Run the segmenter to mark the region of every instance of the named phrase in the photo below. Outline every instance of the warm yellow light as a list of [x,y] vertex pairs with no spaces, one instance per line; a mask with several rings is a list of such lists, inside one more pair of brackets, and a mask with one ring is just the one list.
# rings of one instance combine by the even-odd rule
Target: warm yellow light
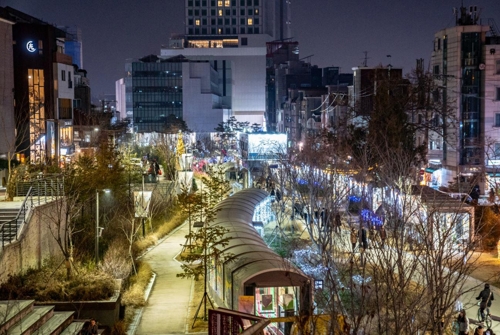
[[200,25],[200,20],[198,19],[196,20],[195,21],[195,25],[198,26]]
[[248,25],[253,25],[253,19],[252,18],[248,18]]

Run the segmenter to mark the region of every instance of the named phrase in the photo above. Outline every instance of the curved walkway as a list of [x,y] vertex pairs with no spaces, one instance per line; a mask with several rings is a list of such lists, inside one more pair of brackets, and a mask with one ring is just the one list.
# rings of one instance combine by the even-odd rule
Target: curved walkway
[[185,223],[175,230],[162,241],[141,258],[149,263],[156,274],[156,280],[153,287],[146,305],[143,310],[142,317],[135,333],[137,335],[164,334],[186,334],[186,330],[190,323],[187,319],[191,293],[192,280],[179,278],[175,276],[182,272],[180,264],[174,259],[181,250],[181,245],[185,243],[185,237],[188,233],[188,225]]

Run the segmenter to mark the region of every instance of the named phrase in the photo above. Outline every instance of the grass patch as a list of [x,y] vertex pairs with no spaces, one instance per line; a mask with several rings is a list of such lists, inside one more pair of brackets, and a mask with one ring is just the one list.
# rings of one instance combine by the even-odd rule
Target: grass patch
[[135,308],[142,307],[145,305],[145,298],[144,296],[145,290],[149,283],[153,274],[151,267],[148,263],[144,262],[139,262],[137,268],[138,273],[130,278],[129,286],[127,290],[123,293],[122,298],[122,305]]
[[[192,328],[194,317],[197,309],[200,303],[203,296],[204,284],[203,280],[194,281],[193,289],[194,289],[191,300],[189,304],[189,313],[187,321],[189,324],[188,332],[193,333],[208,332],[208,321],[203,321],[204,311],[202,305],[198,314],[198,317],[194,323],[194,328]],[[209,302],[207,300],[207,320],[208,320],[208,311],[211,307]]]
[[71,279],[67,279],[66,274],[66,268],[63,266],[57,268],[56,263],[50,263],[39,269],[33,269],[29,270],[24,274],[10,276],[8,280],[0,286],[0,300],[33,299],[40,302],[61,301],[80,301],[107,300],[113,296],[117,288],[113,277],[101,270],[96,270],[94,266],[84,266],[80,264],[74,264],[75,268]]

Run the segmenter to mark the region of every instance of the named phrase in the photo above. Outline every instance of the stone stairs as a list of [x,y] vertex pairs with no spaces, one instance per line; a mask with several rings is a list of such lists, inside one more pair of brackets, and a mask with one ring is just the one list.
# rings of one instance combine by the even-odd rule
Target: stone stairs
[[74,321],[73,312],[58,312],[54,311],[54,306],[36,306],[34,300],[25,300],[15,301],[11,300],[9,301],[0,301],[0,334],[17,335],[30,335],[34,334],[43,335],[77,335],[82,328],[85,322]]

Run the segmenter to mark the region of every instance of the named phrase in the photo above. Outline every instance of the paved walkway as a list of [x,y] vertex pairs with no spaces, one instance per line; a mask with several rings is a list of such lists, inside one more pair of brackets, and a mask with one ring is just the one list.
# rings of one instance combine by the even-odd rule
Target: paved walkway
[[153,287],[147,304],[143,311],[142,318],[135,333],[137,335],[164,334],[185,334],[188,327],[192,324],[191,320],[187,320],[191,294],[192,280],[179,278],[175,276],[182,271],[179,263],[174,259],[181,250],[181,244],[185,244],[185,237],[188,233],[188,225],[184,224],[169,235],[159,244],[147,253],[142,259],[150,264],[153,271],[157,274],[155,283]]

